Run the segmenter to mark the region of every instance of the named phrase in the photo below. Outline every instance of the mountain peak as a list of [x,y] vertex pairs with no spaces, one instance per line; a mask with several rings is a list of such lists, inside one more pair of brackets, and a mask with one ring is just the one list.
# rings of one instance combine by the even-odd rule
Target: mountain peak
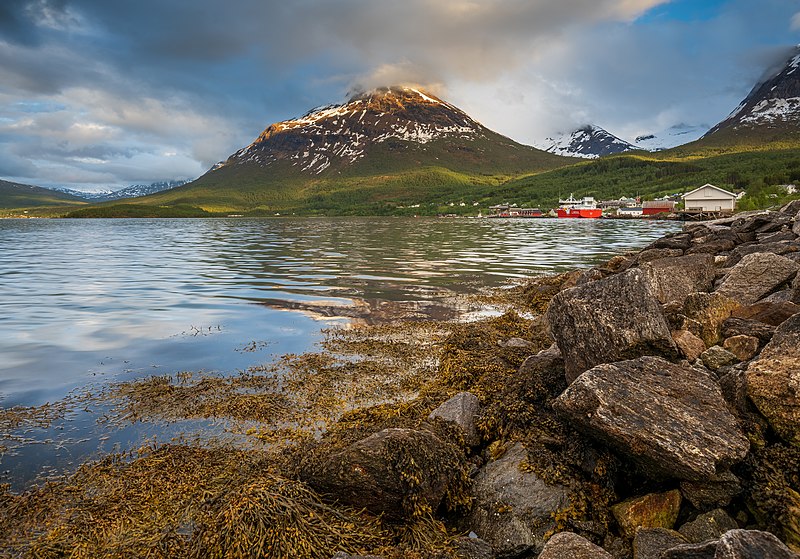
[[224,164],[216,166],[212,172],[231,165],[247,163],[266,167],[285,161],[307,173],[319,174],[330,168],[340,168],[351,165],[364,157],[370,146],[399,140],[418,147],[437,140],[448,138],[469,141],[485,137],[488,130],[459,109],[420,89],[408,86],[389,86],[358,93],[343,104],[328,105],[311,110],[301,117],[273,124],[266,128],[253,143],[231,156]]
[[568,133],[559,133],[551,137],[546,138],[538,147],[553,154],[586,158],[590,159],[608,155],[626,152],[637,148],[629,143],[617,137],[600,127],[592,124],[585,124]]
[[797,45],[783,65],[769,72],[761,79],[737,108],[724,120],[712,128],[703,138],[707,138],[727,129],[737,131],[760,128],[766,128],[778,131],[783,128],[797,129],[800,121],[800,45]]

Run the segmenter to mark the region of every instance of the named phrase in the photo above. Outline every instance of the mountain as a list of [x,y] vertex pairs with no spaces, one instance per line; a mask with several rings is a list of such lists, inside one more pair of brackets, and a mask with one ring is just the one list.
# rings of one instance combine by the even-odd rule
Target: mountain
[[53,187],[52,190],[58,191],[64,193],[92,202],[104,202],[139,197],[157,193],[186,184],[188,180],[170,180],[144,184],[133,185],[116,190],[109,189],[98,191],[80,191],[62,187]]
[[602,128],[594,125],[586,125],[568,133],[560,133],[548,139],[536,146],[548,152],[559,155],[594,159],[602,156],[622,153],[639,148],[613,135]]
[[0,180],[0,209],[7,209],[28,208],[44,206],[61,206],[81,204],[86,202],[82,198],[69,194],[35,186],[11,182]]
[[635,138],[633,142],[635,149],[640,149],[650,151],[656,151],[668,149],[692,142],[696,140],[705,134],[709,130],[709,126],[704,124],[698,125],[692,125],[684,123],[680,123],[663,130],[640,135]]
[[724,120],[715,126],[703,136],[703,140],[717,140],[741,142],[750,140],[773,141],[796,136],[800,131],[800,46],[797,46],[783,65],[770,72],[758,82],[749,94],[735,110]]
[[498,185],[512,177],[571,164],[572,160],[520,144],[487,128],[456,107],[418,88],[394,86],[381,88],[353,96],[346,103],[317,108],[298,118],[270,125],[249,145],[239,150],[195,181],[173,190],[141,199],[144,203],[195,205],[211,211],[253,210],[266,211],[286,211],[290,209],[310,213],[372,212],[381,207],[460,200],[463,188],[478,185]]

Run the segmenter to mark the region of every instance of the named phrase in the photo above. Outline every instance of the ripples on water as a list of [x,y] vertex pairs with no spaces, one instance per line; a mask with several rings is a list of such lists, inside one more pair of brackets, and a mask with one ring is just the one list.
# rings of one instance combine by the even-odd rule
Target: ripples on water
[[[184,370],[233,371],[270,359],[270,354],[307,351],[319,339],[320,328],[353,317],[375,321],[402,316],[452,317],[451,296],[501,284],[511,279],[592,265],[627,250],[636,249],[678,226],[672,223],[643,221],[530,219],[516,220],[378,218],[297,219],[120,220],[0,220],[0,406],[38,405],[61,398],[76,387]],[[36,461],[5,456],[2,466],[13,469]],[[267,348],[258,354],[240,349],[254,340]]]

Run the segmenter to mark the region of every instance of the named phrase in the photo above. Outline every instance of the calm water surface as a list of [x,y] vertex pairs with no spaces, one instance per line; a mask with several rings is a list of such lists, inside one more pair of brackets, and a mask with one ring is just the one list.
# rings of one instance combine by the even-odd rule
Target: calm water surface
[[[270,360],[273,356],[312,349],[322,328],[349,320],[380,321],[403,317],[455,318],[461,309],[454,307],[454,296],[505,283],[519,277],[589,266],[627,250],[637,249],[679,225],[663,222],[600,220],[511,220],[376,218],[304,219],[92,220],[0,220],[0,407],[37,406],[62,399],[73,390],[89,390],[108,382],[182,371],[234,372]],[[66,469],[98,453],[137,444],[142,438],[164,433],[162,428],[142,425],[108,434],[89,412],[76,414],[49,429],[29,430],[24,434],[36,443],[2,453],[2,440],[10,435],[0,431],[0,465],[6,479],[18,485],[45,471]]]

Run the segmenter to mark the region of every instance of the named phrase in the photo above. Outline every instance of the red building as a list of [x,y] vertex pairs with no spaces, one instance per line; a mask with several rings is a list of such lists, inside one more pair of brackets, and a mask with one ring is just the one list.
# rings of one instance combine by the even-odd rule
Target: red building
[[668,201],[658,200],[656,201],[644,201],[642,208],[642,215],[646,216],[651,215],[655,215],[661,213],[673,213],[675,206],[675,201]]

